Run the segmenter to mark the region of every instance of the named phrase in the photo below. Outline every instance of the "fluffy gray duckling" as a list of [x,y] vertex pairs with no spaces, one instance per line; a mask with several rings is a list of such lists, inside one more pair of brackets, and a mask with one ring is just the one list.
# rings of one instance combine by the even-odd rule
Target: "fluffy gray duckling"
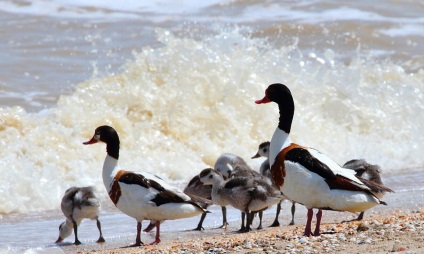
[[[214,168],[216,170],[224,177],[224,179],[239,177],[257,177],[261,178],[263,177],[259,172],[255,171],[246,163],[244,159],[234,154],[230,153],[224,153],[220,155],[215,163]],[[263,212],[261,211],[257,214],[259,214],[259,224],[257,229],[262,229],[262,222]],[[225,219],[222,228],[226,228],[228,224]],[[242,221],[244,221],[245,215],[244,211],[241,213]],[[226,212],[225,206],[221,209]],[[271,181],[268,182],[271,184]]]
[[[257,153],[251,158],[253,159],[261,157],[265,157],[267,159],[261,164],[260,169],[260,174],[270,179],[272,179],[271,177],[271,173],[269,161],[268,159],[270,142],[268,141],[267,141],[260,144]],[[281,203],[280,201],[277,205],[276,216],[274,222],[269,226],[271,227],[275,227],[280,226],[279,220],[278,219],[281,209]],[[295,209],[295,202],[291,201],[292,203],[291,209],[292,219],[289,225],[294,225],[295,223],[294,219]],[[286,199],[285,197],[282,201]]]
[[85,218],[97,221],[97,225],[100,235],[97,241],[99,243],[105,242],[102,233],[101,228],[101,224],[99,219],[100,209],[100,201],[96,195],[93,187],[72,187],[65,191],[65,194],[62,199],[61,205],[61,209],[66,218],[65,222],[61,223],[59,227],[59,236],[55,243],[60,243],[74,231],[75,239],[74,244],[77,245],[81,244],[78,238],[78,227],[83,219]]
[[245,227],[242,216],[242,224],[240,232],[247,232],[251,230],[250,227],[255,212],[262,211],[279,202],[283,196],[279,191],[271,186],[268,182],[261,178],[247,177],[236,177],[225,180],[221,174],[216,170],[210,169],[205,169],[200,174],[200,181],[205,185],[212,185],[212,201],[217,204],[224,205],[230,205],[239,210],[245,213],[247,217]]

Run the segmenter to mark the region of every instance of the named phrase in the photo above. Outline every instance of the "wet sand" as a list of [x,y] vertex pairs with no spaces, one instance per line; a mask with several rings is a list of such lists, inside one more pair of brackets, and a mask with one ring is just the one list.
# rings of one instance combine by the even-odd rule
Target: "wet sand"
[[[141,247],[121,248],[134,242],[135,235],[113,240],[103,244],[94,243],[77,246],[72,245],[62,246],[61,249],[66,253],[196,253],[324,253],[386,253],[391,252],[414,253],[424,253],[424,206],[413,209],[379,209],[373,212],[370,211],[366,213],[363,221],[357,221],[341,223],[342,221],[356,218],[354,214],[334,212],[324,212],[321,231],[322,235],[318,237],[303,237],[304,220],[298,220],[298,224],[292,226],[266,227],[273,222],[273,216],[269,215],[264,220],[265,229],[259,230],[255,229],[248,233],[237,233],[236,231],[240,225],[233,224],[227,230],[219,229],[206,229],[202,231],[187,231],[162,234],[162,242],[157,245],[146,245]],[[148,234],[144,233],[141,239],[146,243],[153,241],[154,237],[154,232]],[[305,214],[303,208],[299,213]],[[257,218],[253,224],[256,226]]]

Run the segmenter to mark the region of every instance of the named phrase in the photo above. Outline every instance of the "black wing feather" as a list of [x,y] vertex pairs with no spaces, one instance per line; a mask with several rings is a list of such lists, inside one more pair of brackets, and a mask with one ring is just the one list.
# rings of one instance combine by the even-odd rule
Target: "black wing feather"
[[309,151],[303,148],[293,148],[286,153],[285,159],[291,161],[295,162],[300,164],[307,169],[319,175],[325,179],[332,179],[336,177],[336,176],[332,170],[324,163],[323,163],[309,153]]

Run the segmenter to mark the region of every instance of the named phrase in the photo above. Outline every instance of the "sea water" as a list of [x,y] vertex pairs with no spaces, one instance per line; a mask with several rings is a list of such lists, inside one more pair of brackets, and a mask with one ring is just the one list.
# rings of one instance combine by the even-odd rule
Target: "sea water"
[[[256,170],[262,161],[251,160],[261,142],[269,140],[278,122],[278,110],[276,104],[256,105],[254,101],[264,96],[264,91],[269,84],[278,82],[286,84],[292,91],[296,108],[291,135],[294,142],[315,148],[328,155],[340,164],[354,158],[362,158],[383,168],[383,179],[388,179],[399,190],[419,189],[421,185],[402,176],[413,174],[422,184],[424,109],[424,28],[423,7],[419,1],[399,2],[377,5],[364,1],[349,2],[329,1],[262,1],[258,2],[216,1],[127,1],[125,5],[103,2],[26,0],[0,2],[0,25],[2,32],[0,40],[0,197],[1,229],[19,235],[21,228],[31,224],[19,224],[19,219],[10,221],[9,217],[41,213],[46,219],[50,213],[56,214],[53,231],[55,236],[60,216],[60,202],[65,190],[71,186],[95,186],[101,195],[106,196],[100,173],[106,152],[104,143],[85,147],[82,142],[89,140],[97,126],[107,124],[117,129],[121,142],[120,165],[126,169],[154,172],[182,189],[190,178],[204,168],[212,166],[219,155],[227,151],[241,156]],[[20,245],[13,238],[1,234],[0,244]],[[44,230],[42,225],[39,232],[31,231],[35,239],[41,239]]]

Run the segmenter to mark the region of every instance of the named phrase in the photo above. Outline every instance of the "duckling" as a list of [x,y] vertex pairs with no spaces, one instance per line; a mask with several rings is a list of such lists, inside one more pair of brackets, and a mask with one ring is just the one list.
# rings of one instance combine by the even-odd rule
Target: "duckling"
[[[268,157],[269,155],[269,149],[270,143],[271,142],[267,141],[260,144],[257,153],[251,158],[253,159],[261,157],[265,157],[266,159],[267,160],[263,161],[260,167],[260,171],[259,172],[264,176],[272,180],[271,175],[271,170]],[[281,203],[280,201],[277,205],[276,216],[274,222],[269,226],[271,227],[275,227],[280,226],[279,220],[278,219],[281,209]],[[295,224],[294,220],[295,210],[296,209],[294,200],[290,202],[292,202],[291,211],[292,217],[291,221],[288,225],[293,225]]]
[[[189,182],[185,188],[184,191],[187,195],[193,196],[197,196],[211,201],[212,199],[211,193],[212,191],[212,186],[208,185],[201,185],[200,180],[200,176],[196,174]],[[207,214],[206,212],[201,215],[201,218],[197,226],[194,230],[198,230],[199,231],[204,229],[202,225]],[[226,211],[223,207],[222,209],[223,215],[223,224],[222,228],[226,223]],[[212,202],[209,203],[212,204]]]
[[222,153],[218,158],[215,163],[214,168],[216,170],[226,179],[230,178],[231,176],[235,176],[233,171],[236,167],[237,165],[238,170],[251,170],[251,169],[245,161],[240,157],[236,155],[229,153]]
[[227,205],[231,205],[235,208],[246,214],[246,226],[244,226],[244,221],[242,221],[242,225],[239,231],[242,232],[246,232],[251,230],[250,226],[255,212],[262,211],[279,202],[283,196],[279,191],[274,188],[266,181],[260,178],[244,177],[239,177],[231,178],[225,181],[222,175],[217,170],[211,169],[205,169],[200,174],[200,181],[205,185],[212,185],[212,201]]
[[[257,177],[261,178],[263,177],[259,172],[255,171],[246,163],[244,159],[234,154],[230,153],[224,153],[219,156],[215,164],[214,169],[221,173],[221,174],[225,179],[239,177]],[[259,217],[259,224],[257,229],[263,229],[262,224],[263,210],[258,213]],[[245,216],[245,212],[241,212],[242,221],[244,221]],[[222,228],[226,228],[227,223],[225,219]],[[226,210],[224,205],[223,210],[223,215]],[[263,180],[268,180],[267,178]],[[270,185],[272,183],[269,181]]]
[[73,229],[75,237],[74,245],[78,245],[82,243],[78,240],[78,227],[83,219],[87,218],[93,220],[97,220],[97,225],[100,235],[97,241],[99,243],[105,242],[102,234],[101,225],[99,218],[100,210],[100,202],[95,193],[93,187],[72,187],[65,191],[65,194],[62,199],[61,204],[61,209],[66,218],[65,222],[61,223],[59,227],[59,236],[55,243],[59,243],[61,242],[72,233],[72,229]]

